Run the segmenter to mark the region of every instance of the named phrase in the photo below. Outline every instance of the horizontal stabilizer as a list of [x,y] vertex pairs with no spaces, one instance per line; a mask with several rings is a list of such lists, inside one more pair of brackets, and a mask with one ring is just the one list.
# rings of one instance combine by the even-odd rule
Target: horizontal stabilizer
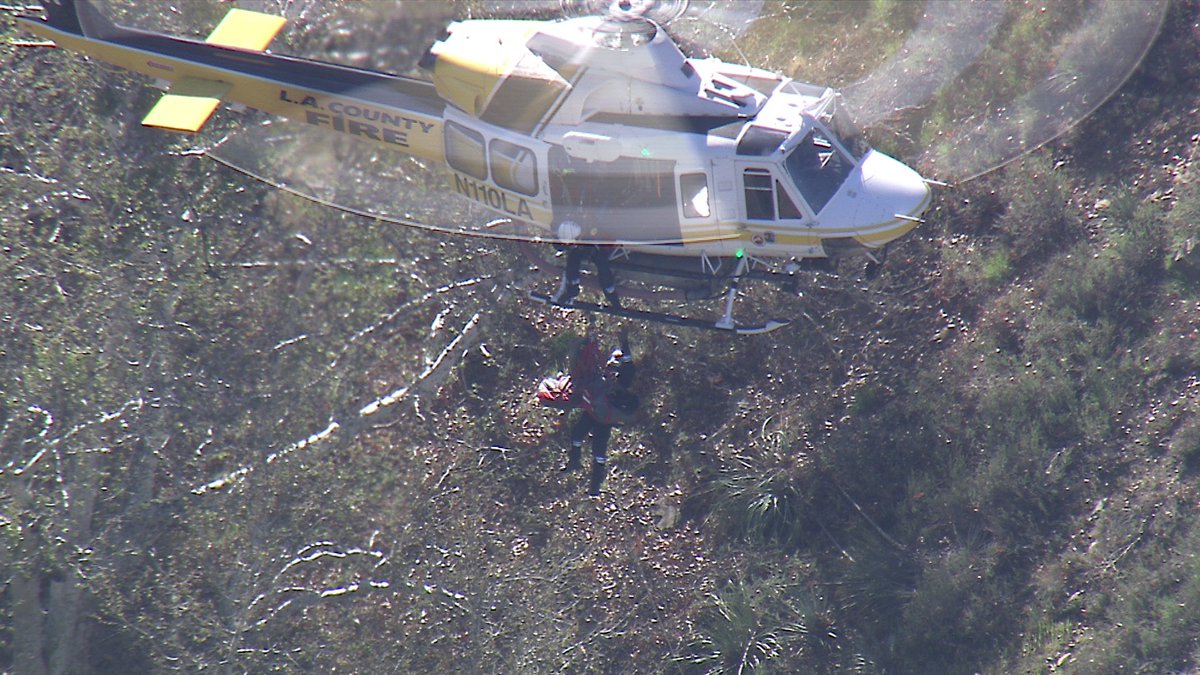
[[230,89],[231,85],[223,82],[191,78],[185,78],[175,83],[151,110],[143,121],[144,125],[180,131],[196,132],[201,128],[219,105],[221,99]]
[[282,17],[235,8],[229,11],[206,40],[207,44],[263,52],[287,21]]

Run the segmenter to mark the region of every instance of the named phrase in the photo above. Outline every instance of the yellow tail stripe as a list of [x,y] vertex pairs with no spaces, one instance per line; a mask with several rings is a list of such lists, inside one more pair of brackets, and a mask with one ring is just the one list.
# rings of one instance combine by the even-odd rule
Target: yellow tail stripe
[[230,10],[205,41],[210,44],[255,51],[263,51],[287,22],[285,18],[252,11],[235,8]]
[[164,95],[143,120],[144,125],[174,130],[194,132],[201,128],[219,105],[221,99],[229,90],[231,85],[226,83],[195,78],[184,78],[173,85],[168,93]]

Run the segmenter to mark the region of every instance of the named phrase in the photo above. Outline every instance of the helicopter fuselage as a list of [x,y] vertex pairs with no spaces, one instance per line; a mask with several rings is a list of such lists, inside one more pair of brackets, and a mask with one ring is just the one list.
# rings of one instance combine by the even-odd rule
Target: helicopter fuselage
[[914,228],[931,201],[930,188],[913,169],[858,142],[843,118],[837,92],[759,69],[708,59],[687,59],[667,34],[649,21],[615,23],[596,16],[557,22],[481,20],[455,22],[424,59],[432,82],[263,51],[282,23],[263,29],[261,15],[244,11],[204,42],[115,26],[84,0],[48,7],[50,21],[22,18],[25,28],[60,45],[146,75],[171,88],[145,123],[185,131],[196,131],[223,99],[445,165],[447,190],[521,226],[530,238],[552,242],[610,244],[659,255],[700,257],[821,258],[880,248]]

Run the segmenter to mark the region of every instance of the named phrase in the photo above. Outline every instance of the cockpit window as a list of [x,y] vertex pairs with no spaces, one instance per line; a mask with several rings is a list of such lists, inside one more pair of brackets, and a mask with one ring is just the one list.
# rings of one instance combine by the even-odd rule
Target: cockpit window
[[746,129],[737,145],[737,154],[747,156],[768,156],[781,146],[788,136],[788,132],[751,125]]
[[819,213],[829,201],[854,168],[856,164],[831,141],[827,132],[817,126],[812,129],[792,151],[786,160],[786,166],[789,174],[814,213]]
[[857,125],[853,121],[845,108],[840,106],[840,96],[837,101],[838,105],[833,110],[826,122],[843,146],[852,156],[856,161],[862,158],[870,148]]
[[780,219],[803,219],[803,215],[800,210],[793,201],[780,181],[776,180],[775,184],[777,212]]

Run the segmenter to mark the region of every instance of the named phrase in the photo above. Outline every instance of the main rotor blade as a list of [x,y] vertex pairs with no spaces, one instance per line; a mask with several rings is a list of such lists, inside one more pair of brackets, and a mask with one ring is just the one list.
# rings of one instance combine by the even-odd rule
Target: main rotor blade
[[[1048,50],[1029,80],[1029,86],[1022,93],[979,110],[950,129],[941,130],[925,121],[906,130],[914,145],[930,139],[916,162],[929,177],[968,180],[1000,167],[1064,134],[1106,102],[1138,67],[1154,42],[1166,13],[1167,0],[1106,0],[1091,4],[1080,22],[1061,36],[1052,50]],[[964,88],[946,91],[943,99],[934,110],[962,110],[971,105],[971,94]]]
[[1064,0],[1048,4],[998,0],[930,0],[924,3],[807,3],[770,5],[770,18],[758,21],[737,40],[742,51],[721,53],[728,61],[748,57],[753,65],[781,71],[801,81],[830,86],[841,91],[846,106],[873,145],[936,178],[961,182],[999,167],[1067,132],[1109,98],[1139,65],[1158,34],[1169,0]]
[[1005,5],[999,2],[952,2],[936,0],[927,3],[919,24],[896,53],[867,76],[843,88],[842,92],[855,122],[865,128],[872,127],[886,118],[921,105],[975,63],[999,29],[1005,15]]

